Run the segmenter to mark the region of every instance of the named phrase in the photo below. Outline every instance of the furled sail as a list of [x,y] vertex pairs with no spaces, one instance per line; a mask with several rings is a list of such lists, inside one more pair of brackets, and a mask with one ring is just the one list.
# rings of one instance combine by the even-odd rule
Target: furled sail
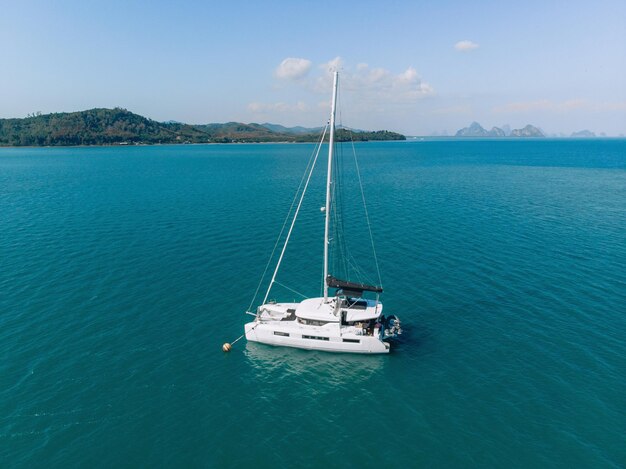
[[328,287],[333,288],[341,289],[348,296],[361,296],[364,291],[367,291],[377,293],[382,293],[383,291],[382,287],[347,281],[341,280],[334,277],[328,274],[326,281]]

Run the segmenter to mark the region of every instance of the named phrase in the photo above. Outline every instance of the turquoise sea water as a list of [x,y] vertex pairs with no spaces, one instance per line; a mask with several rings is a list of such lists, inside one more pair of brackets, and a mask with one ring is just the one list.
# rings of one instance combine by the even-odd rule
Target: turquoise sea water
[[[385,309],[401,316],[406,334],[389,356],[331,355],[238,342],[230,354],[221,353],[221,343],[238,338],[248,317],[244,315],[313,147],[309,145],[233,145],[108,148],[0,149],[0,467],[375,467],[626,467],[626,140],[436,141],[357,144],[385,291]],[[314,295],[319,287],[319,189],[312,190],[313,203],[303,215],[305,229],[289,254],[292,260],[305,259],[310,265],[286,271],[287,280]]]

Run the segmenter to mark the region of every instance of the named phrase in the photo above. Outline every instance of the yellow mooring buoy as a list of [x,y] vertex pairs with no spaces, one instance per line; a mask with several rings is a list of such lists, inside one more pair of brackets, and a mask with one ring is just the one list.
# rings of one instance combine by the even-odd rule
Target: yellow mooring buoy
[[241,335],[241,336],[236,339],[231,343],[224,343],[222,347],[223,352],[230,352],[232,348],[233,345],[240,340],[246,335],[244,334]]

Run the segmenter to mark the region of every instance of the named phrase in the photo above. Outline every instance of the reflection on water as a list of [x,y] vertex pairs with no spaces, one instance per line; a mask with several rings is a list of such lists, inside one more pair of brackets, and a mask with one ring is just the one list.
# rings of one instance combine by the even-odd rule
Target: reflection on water
[[344,386],[369,379],[383,370],[388,357],[384,355],[366,355],[312,351],[286,347],[276,347],[263,344],[248,342],[245,347],[244,354],[247,361],[260,380],[274,381],[287,377],[307,381],[320,381],[327,385]]

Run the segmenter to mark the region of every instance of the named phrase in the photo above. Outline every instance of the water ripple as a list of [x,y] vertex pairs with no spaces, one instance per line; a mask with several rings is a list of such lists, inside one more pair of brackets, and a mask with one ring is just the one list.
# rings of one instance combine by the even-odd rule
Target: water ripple
[[[359,144],[360,161],[385,289],[385,308],[405,320],[405,336],[388,357],[344,356],[237,343],[233,352],[223,355],[220,344],[240,336],[247,308],[311,150],[309,145],[272,145],[0,150],[0,357],[0,460],[15,466],[122,465],[247,466],[263,464],[275,466],[368,465],[415,466],[620,466],[626,459],[624,433],[626,346],[626,175],[624,140],[589,142],[443,142]],[[321,249],[319,208],[324,190],[313,190],[286,262],[283,280],[317,294],[321,266],[310,262]],[[363,240],[355,234],[358,257],[366,257]]]

